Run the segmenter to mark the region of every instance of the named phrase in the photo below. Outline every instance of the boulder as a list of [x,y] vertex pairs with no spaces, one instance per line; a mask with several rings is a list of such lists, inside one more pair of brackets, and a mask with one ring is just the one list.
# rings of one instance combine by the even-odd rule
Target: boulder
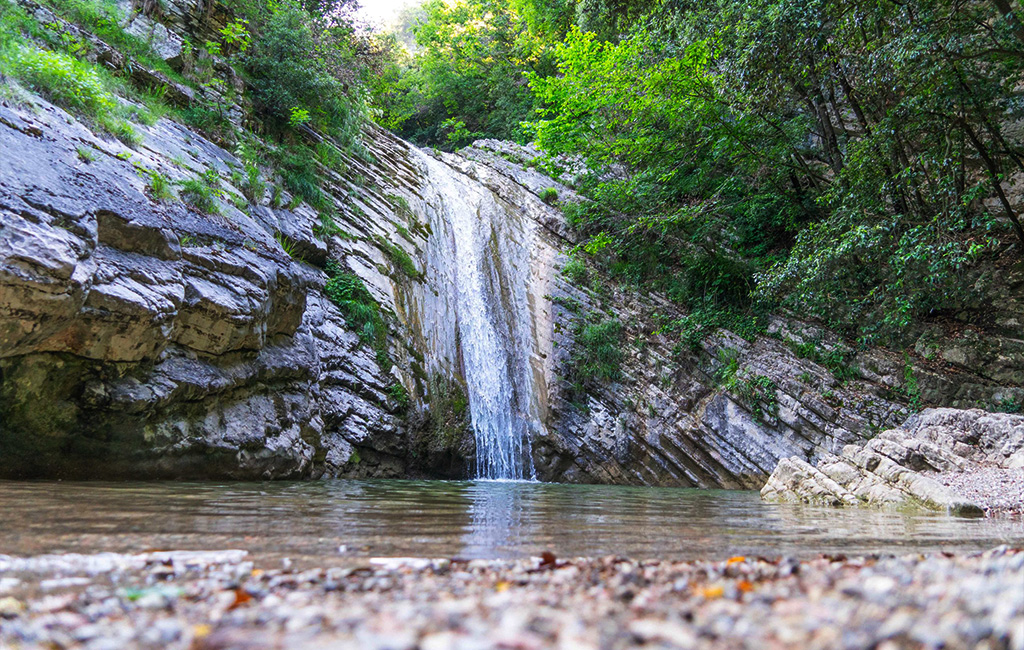
[[776,502],[798,502],[841,506],[874,505],[893,507],[918,506],[964,516],[977,516],[996,510],[1022,510],[1024,504],[1024,416],[992,412],[933,407],[911,417],[901,426],[887,430],[862,445],[845,445],[840,455],[823,458],[816,467],[799,458],[783,458],[760,491],[763,499]]

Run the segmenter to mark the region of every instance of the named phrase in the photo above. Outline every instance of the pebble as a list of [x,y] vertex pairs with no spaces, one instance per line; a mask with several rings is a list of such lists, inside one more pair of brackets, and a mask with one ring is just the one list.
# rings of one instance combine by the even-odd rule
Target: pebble
[[8,618],[12,618],[22,613],[25,609],[25,605],[20,601],[15,598],[8,596],[9,597],[0,598],[0,617]]
[[[7,593],[0,598],[0,647],[56,647],[98,650],[127,648],[181,650],[211,650],[215,648],[309,650],[326,647],[359,650],[592,650],[640,648],[798,648],[807,650],[920,647],[1024,649],[1024,551],[999,546],[984,553],[894,557],[822,557],[814,560],[732,558],[726,562],[639,561],[616,557],[601,558],[464,561],[415,558],[351,558],[352,566],[294,572],[289,568],[256,571],[244,552],[196,554],[69,556],[0,559],[0,581]],[[174,566],[174,573],[152,572],[155,566]]]

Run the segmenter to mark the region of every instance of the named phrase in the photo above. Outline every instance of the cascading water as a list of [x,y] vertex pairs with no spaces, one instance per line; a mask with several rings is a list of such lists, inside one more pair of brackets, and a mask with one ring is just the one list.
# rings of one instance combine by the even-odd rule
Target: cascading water
[[521,480],[534,478],[530,444],[531,432],[538,420],[529,356],[534,341],[527,292],[530,269],[530,252],[524,244],[519,212],[484,187],[442,162],[423,155],[428,180],[424,198],[433,211],[431,222],[434,232],[427,252],[431,268],[439,275],[437,287],[448,295],[439,298],[445,323],[433,322],[434,330],[449,329],[454,318],[454,334],[468,390],[469,409],[476,442],[477,477],[482,479]]

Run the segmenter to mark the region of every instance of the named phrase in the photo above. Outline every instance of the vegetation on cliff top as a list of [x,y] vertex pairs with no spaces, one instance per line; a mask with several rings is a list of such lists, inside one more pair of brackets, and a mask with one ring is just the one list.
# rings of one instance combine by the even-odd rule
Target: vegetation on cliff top
[[[154,54],[152,45],[125,32],[118,9],[103,0],[40,0],[50,9],[171,79],[194,87],[198,100],[172,115],[241,150],[246,172],[239,183],[249,201],[260,202],[266,193],[258,162],[272,161],[282,186],[321,213],[323,235],[333,233],[334,205],[322,188],[318,165],[341,168],[337,148],[358,151],[358,130],[369,117],[422,144],[454,148],[483,136],[535,141],[548,155],[540,167],[557,176],[568,157],[584,164],[574,181],[586,201],[560,204],[583,239],[573,258],[588,257],[620,283],[662,291],[691,314],[672,325],[689,344],[723,325],[746,334],[759,329],[766,311],[784,306],[869,342],[890,341],[915,320],[963,305],[973,287],[966,279],[975,262],[1019,259],[1024,241],[1013,184],[1024,171],[1024,148],[1018,127],[1024,74],[1024,25],[1012,6],[1000,2],[765,0],[647,0],[627,3],[598,0],[427,0],[410,21],[417,49],[408,53],[394,37],[360,33],[351,22],[352,0],[231,0],[224,5],[229,21],[204,43],[190,43],[174,68]],[[132,87],[131,74],[90,63],[91,41],[41,24],[15,3],[0,7],[0,74],[94,119],[96,125],[130,144],[138,142],[131,120],[143,124],[171,108],[148,89]],[[415,278],[416,267],[384,243],[396,266]],[[242,73],[244,92],[232,81],[231,67]],[[230,115],[238,106],[250,111],[242,122]],[[183,198],[205,197],[184,187]]]
[[980,259],[1020,259],[1024,235],[1014,204],[1014,177],[1024,172],[1024,146],[1014,123],[1022,117],[1020,95],[1024,73],[1024,27],[1010,4],[997,2],[766,0],[677,1],[614,3],[597,0],[436,0],[426,3],[413,29],[419,50],[391,58],[387,91],[375,94],[384,123],[423,144],[455,148],[483,136],[536,141],[550,156],[545,168],[557,174],[560,156],[576,157],[592,172],[576,180],[588,202],[566,208],[570,220],[588,240],[581,248],[621,281],[660,290],[716,326],[782,306],[819,319],[866,342],[890,341],[916,319],[954,307],[970,293],[969,270]]
[[[262,203],[266,186],[260,175],[260,164],[279,177],[279,184],[321,213],[325,234],[333,228],[334,206],[322,190],[316,165],[323,157],[321,152],[335,147],[360,156],[359,133],[368,116],[367,78],[372,76],[373,50],[370,37],[357,33],[350,20],[350,0],[335,0],[317,5],[288,0],[233,0],[205,8],[193,28],[172,64],[158,55],[152,42],[125,30],[129,16],[110,0],[38,0],[58,17],[49,23],[13,1],[0,5],[0,77],[7,96],[18,92],[12,81],[78,113],[101,129],[135,147],[141,140],[130,122],[151,124],[166,114],[237,152],[246,168],[240,183],[249,202]],[[162,10],[158,3],[143,3],[134,9],[159,22]],[[139,66],[151,70],[142,76],[134,73]],[[168,92],[173,84],[187,89]],[[115,54],[105,53],[107,46],[114,48]],[[168,97],[176,93],[175,106]]]

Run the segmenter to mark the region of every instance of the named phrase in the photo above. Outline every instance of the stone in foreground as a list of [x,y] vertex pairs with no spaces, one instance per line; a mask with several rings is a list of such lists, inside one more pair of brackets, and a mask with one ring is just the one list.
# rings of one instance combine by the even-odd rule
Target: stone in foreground
[[579,650],[642,648],[797,648],[808,650],[843,648],[1024,648],[1024,553],[1003,547],[975,555],[910,555],[902,557],[822,557],[807,560],[734,557],[726,560],[687,562],[622,558],[502,560],[361,559],[346,566],[307,569],[258,569],[238,552],[0,558],[0,647],[135,648],[174,650],[250,649],[469,650],[568,648]]

